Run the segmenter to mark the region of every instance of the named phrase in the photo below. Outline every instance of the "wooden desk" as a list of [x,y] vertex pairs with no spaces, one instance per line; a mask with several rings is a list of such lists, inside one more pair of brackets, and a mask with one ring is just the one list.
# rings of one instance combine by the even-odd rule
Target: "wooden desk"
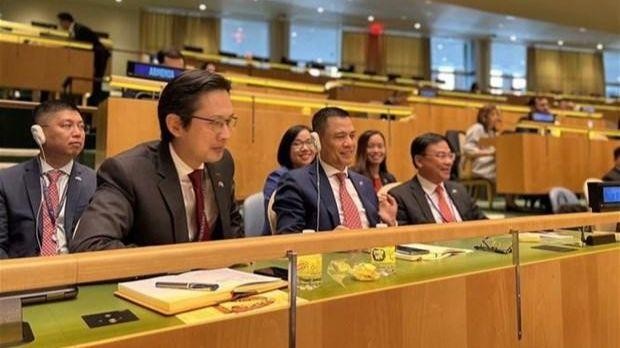
[[[74,77],[93,78],[93,52],[88,50],[60,47],[4,42],[0,42],[0,85],[4,87],[29,89],[59,92],[63,90],[62,85],[66,78],[70,76]],[[88,81],[74,81],[73,88],[74,93],[83,94],[91,91],[92,83]]]
[[501,193],[524,194],[547,194],[552,187],[560,186],[582,194],[582,185],[587,178],[601,178],[613,165],[613,150],[620,145],[620,141],[611,141],[589,140],[586,136],[576,137],[556,137],[531,134],[509,134],[486,140],[487,144],[493,144],[496,148],[497,180],[497,190]]

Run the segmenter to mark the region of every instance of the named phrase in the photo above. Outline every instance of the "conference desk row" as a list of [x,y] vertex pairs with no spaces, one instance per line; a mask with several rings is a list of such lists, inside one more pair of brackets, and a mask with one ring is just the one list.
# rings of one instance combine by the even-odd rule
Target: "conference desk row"
[[[559,232],[575,239],[535,243],[514,243],[517,232],[620,222],[620,213],[581,213],[558,216],[532,217],[438,225],[407,226],[377,230],[343,231],[310,235],[278,236],[248,238],[243,241],[224,241],[141,248],[70,255],[55,257],[0,261],[0,293],[61,284],[80,284],[78,298],[73,300],[24,307],[24,320],[31,326],[35,340],[26,346],[37,347],[82,346],[118,347],[287,347],[327,347],[616,347],[620,345],[620,247],[617,243],[601,246],[578,246],[579,234],[574,231]],[[301,255],[323,252],[323,284],[315,290],[298,292],[299,300],[295,313],[286,305],[275,308],[229,315],[216,321],[201,315],[200,310],[175,316],[163,316],[114,296],[117,278],[201,268],[225,267],[235,263],[258,261],[242,269],[250,270],[267,265],[287,266],[285,256],[290,249]],[[463,248],[475,251],[432,261],[397,261],[396,274],[368,282],[361,282],[346,277],[340,284],[330,277],[327,267],[335,259],[368,258],[368,254],[336,252],[405,242],[435,243],[445,246]],[[90,329],[80,317],[89,314],[130,310],[139,320]],[[513,246],[513,255],[474,250],[484,236],[491,236],[494,243]],[[295,319],[296,335],[291,337],[289,317]]]

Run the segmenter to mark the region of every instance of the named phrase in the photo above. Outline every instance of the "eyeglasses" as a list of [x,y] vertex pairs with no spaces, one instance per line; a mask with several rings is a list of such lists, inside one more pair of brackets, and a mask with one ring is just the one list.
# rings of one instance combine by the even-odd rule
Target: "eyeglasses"
[[508,254],[512,253],[512,245],[510,245],[506,247],[499,244],[491,240],[490,239],[489,237],[485,237],[481,242],[481,244],[473,246],[477,250],[488,251],[497,253],[502,254]]
[[424,156],[429,157],[434,157],[440,160],[448,159],[450,160],[454,160],[456,156],[456,154],[451,152],[436,152],[438,153],[428,154],[424,154]]
[[294,141],[291,146],[294,149],[300,149],[304,147],[305,145],[307,148],[311,148],[313,147],[313,143],[311,139],[309,139],[305,141]]
[[197,116],[189,116],[192,118],[198,119],[207,122],[211,130],[212,130],[216,133],[220,133],[224,128],[225,125],[230,129],[234,128],[237,123],[237,117],[233,116],[227,119],[216,119]]

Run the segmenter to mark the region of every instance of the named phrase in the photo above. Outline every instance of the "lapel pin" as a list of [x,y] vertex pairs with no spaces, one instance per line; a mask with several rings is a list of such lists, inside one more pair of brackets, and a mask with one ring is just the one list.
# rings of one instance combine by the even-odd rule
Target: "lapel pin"
[[224,183],[222,181],[218,181],[217,185],[219,186],[217,187],[224,188]]
[[80,176],[76,176],[75,179],[75,180],[80,181],[82,181],[82,178]]
[[359,181],[359,186],[363,186],[363,181]]
[[457,190],[456,189],[452,189],[451,193],[452,192],[454,194],[458,193],[457,192]]

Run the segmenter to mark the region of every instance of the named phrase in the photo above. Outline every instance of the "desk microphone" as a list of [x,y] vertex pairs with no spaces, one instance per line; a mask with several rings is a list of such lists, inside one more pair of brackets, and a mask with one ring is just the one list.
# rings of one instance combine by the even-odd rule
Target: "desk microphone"
[[316,159],[315,157],[316,170],[317,200],[316,207],[317,205],[316,212],[316,231],[319,231],[320,211],[320,158],[321,144],[319,135],[316,131],[310,132],[311,139],[316,151]]

